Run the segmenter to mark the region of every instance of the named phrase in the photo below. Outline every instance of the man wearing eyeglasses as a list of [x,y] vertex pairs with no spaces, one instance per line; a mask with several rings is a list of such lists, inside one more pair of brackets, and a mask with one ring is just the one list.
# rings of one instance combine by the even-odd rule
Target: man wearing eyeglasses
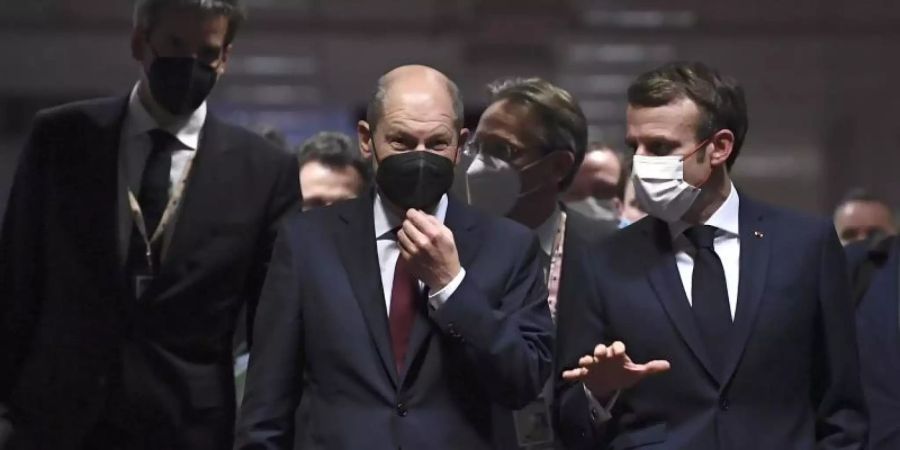
[[[492,101],[481,117],[473,139],[469,144],[454,187],[456,195],[488,213],[508,217],[531,228],[539,238],[543,275],[549,289],[548,305],[554,316],[558,303],[564,302],[586,282],[568,269],[581,263],[584,247],[613,233],[617,228],[615,221],[597,221],[562,206],[560,196],[570,185],[584,157],[587,144],[586,121],[578,103],[568,92],[544,80],[536,78],[512,78],[498,80],[489,86]],[[542,449],[555,448],[555,438],[552,431],[549,411],[550,393],[549,387],[538,400],[518,411],[498,410],[494,412],[498,426],[497,436],[500,448]]]
[[243,12],[236,0],[140,0],[136,4],[130,52],[140,64],[140,79],[128,96],[71,103],[38,113],[18,166],[0,244],[0,422],[14,449],[166,449],[219,450],[231,448],[235,411],[231,344],[238,310],[243,302],[253,303],[259,293],[279,217],[298,208],[297,161],[250,132],[223,123],[207,112],[206,99],[225,69]]
[[743,90],[735,81],[700,63],[672,63],[639,76],[628,89],[627,142],[635,153],[633,177],[636,198],[649,215],[591,250],[583,269],[588,282],[559,306],[556,363],[556,411],[558,430],[569,449],[648,448],[697,450],[816,449],[864,449],[868,419],[861,389],[851,301],[842,249],[830,222],[761,203],[737,190],[729,177],[749,126]]

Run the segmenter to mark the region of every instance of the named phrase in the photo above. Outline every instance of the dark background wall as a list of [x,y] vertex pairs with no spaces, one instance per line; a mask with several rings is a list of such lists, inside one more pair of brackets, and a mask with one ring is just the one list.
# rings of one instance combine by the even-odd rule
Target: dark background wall
[[[637,73],[672,59],[700,59],[740,79],[747,90],[752,128],[734,175],[744,190],[775,203],[826,214],[847,187],[865,185],[900,205],[900,129],[897,125],[900,97],[896,79],[900,81],[900,5],[894,0],[764,0],[674,1],[666,0],[595,1],[579,0],[250,0],[250,20],[238,37],[228,73],[211,99],[211,107],[233,121],[250,126],[266,124],[283,128],[293,144],[321,129],[350,131],[378,76],[393,66],[413,62],[431,64],[458,81],[472,112],[484,106],[484,83],[504,75],[539,75],[558,83],[578,96],[591,122],[591,138],[621,145],[624,131],[624,88]],[[0,1],[0,213],[5,200],[22,141],[35,110],[64,101],[98,95],[126,95],[140,70],[129,55],[131,2],[120,0],[31,0],[22,2]]]

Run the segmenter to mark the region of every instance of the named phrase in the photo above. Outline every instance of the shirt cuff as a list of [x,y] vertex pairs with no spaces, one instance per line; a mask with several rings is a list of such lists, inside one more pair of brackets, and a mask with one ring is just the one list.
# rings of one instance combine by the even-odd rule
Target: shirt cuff
[[602,405],[596,398],[586,385],[582,384],[584,392],[588,399],[590,412],[590,415],[595,424],[600,424],[612,419],[612,414],[611,412],[618,398],[621,391],[616,391],[607,403],[606,405]]
[[464,279],[466,273],[464,268],[460,268],[459,273],[445,286],[441,289],[435,292],[429,293],[428,297],[428,301],[431,307],[435,310],[439,308],[452,296]]

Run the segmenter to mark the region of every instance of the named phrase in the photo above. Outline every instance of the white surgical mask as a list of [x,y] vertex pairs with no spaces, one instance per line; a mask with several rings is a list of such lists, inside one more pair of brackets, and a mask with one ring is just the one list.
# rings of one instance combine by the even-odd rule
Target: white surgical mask
[[688,211],[701,193],[701,188],[693,186],[684,180],[684,160],[698,151],[706,145],[708,141],[704,141],[696,150],[685,156],[654,156],[634,155],[632,180],[635,190],[635,197],[641,208],[650,215],[669,223],[675,222],[681,219]]
[[[467,203],[487,213],[499,216],[506,216],[513,208],[521,197],[528,195],[540,189],[543,183],[525,192],[521,192],[522,184],[520,171],[504,160],[493,156],[478,152],[471,155],[468,164],[464,164],[461,168],[466,167],[463,176],[457,178],[457,182],[453,189],[455,193],[465,199]],[[523,172],[543,160],[538,160],[522,168]]]

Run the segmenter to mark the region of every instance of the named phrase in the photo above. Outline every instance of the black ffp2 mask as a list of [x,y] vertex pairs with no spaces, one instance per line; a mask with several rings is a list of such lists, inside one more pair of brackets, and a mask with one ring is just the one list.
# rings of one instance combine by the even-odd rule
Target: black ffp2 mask
[[218,75],[212,67],[203,63],[192,57],[155,57],[147,73],[150,91],[155,101],[167,111],[174,115],[182,115],[190,113],[197,109],[209,95],[217,81]]
[[439,200],[449,189],[452,184],[454,175],[454,163],[447,158],[428,151],[405,151],[388,157],[379,162],[376,174],[376,181],[380,190],[390,202],[403,209],[424,209],[435,205]]

